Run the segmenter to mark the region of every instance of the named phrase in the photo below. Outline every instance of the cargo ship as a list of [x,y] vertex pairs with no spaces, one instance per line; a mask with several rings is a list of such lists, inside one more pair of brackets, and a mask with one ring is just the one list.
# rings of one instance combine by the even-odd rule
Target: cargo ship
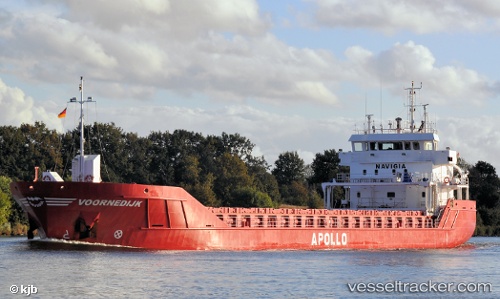
[[[256,250],[405,249],[452,248],[465,243],[473,234],[476,222],[475,201],[469,199],[468,174],[457,165],[458,153],[448,148],[440,149],[437,132],[427,118],[427,105],[415,104],[417,87],[413,83],[408,90],[406,122],[399,117],[389,123],[387,128],[376,127],[369,114],[363,129],[356,131],[350,138],[350,151],[339,151],[340,165],[349,166],[349,173],[343,173],[322,184],[325,205],[323,209],[206,207],[181,187],[104,182],[100,178],[100,155],[84,155],[84,139],[80,140],[80,153],[72,160],[72,181],[64,181],[57,172],[45,171],[40,175],[36,167],[34,180],[27,182],[18,181],[10,184],[12,195],[28,215],[30,226],[28,238],[32,238],[35,228],[42,239],[72,240],[81,242],[162,250]],[[80,127],[83,137],[83,103],[93,100],[83,98],[83,79],[80,81],[80,100],[74,98],[69,101],[81,105]],[[423,108],[424,116],[418,128],[415,124],[415,111]]]

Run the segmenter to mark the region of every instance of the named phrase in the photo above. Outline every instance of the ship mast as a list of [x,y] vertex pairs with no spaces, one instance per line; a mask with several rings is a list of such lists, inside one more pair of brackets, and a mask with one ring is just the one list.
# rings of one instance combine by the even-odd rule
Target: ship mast
[[80,105],[80,147],[79,164],[79,168],[78,181],[83,182],[84,180],[84,176],[85,172],[84,170],[85,166],[84,161],[85,163],[84,146],[85,141],[84,134],[84,121],[83,104],[85,103],[94,102],[96,101],[93,101],[92,97],[88,97],[85,101],[83,98],[83,76],[81,76],[80,79],[81,81],[79,86],[80,96],[80,101],[77,102],[77,99],[74,97],[70,99],[70,102],[75,103],[79,103]]
[[414,83],[412,80],[411,87],[412,88],[405,88],[405,90],[409,90],[409,102],[410,125],[410,129],[413,134],[415,127],[414,119],[415,107],[415,102],[414,104],[415,98],[414,99],[416,92],[415,90],[423,88],[422,87],[422,83],[421,83],[420,87],[414,87]]

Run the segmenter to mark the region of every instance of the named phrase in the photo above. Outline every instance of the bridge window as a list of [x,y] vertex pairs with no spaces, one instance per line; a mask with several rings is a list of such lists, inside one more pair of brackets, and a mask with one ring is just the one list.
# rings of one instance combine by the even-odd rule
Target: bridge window
[[378,149],[381,150],[401,150],[403,149],[403,145],[402,142],[379,142],[378,145]]
[[414,141],[413,144],[413,150],[420,150],[420,145],[418,141]]
[[404,149],[407,150],[411,150],[411,143],[407,141],[405,142],[404,143]]
[[424,150],[433,150],[433,143],[430,141],[425,141],[424,144]]
[[353,142],[353,151],[364,151],[364,143],[360,142]]

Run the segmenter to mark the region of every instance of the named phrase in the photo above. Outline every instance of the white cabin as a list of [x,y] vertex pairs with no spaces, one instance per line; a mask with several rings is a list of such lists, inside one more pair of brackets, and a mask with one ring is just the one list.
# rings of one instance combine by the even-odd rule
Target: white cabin
[[[88,155],[82,156],[78,155],[73,158],[72,163],[72,181],[77,182],[93,182],[97,183],[101,182],[100,169],[100,155]],[[81,159],[83,159],[83,163],[80,163]]]
[[[413,113],[409,121],[404,125],[401,118],[396,119],[397,126],[393,129],[391,123],[388,129],[376,129],[371,124],[370,115],[368,115],[368,126],[362,132],[358,132],[350,137],[351,148],[350,152],[339,152],[340,165],[350,167],[350,173],[341,173],[334,180],[322,184],[324,195],[325,208],[330,209],[338,208],[392,210],[419,210],[424,211],[428,214],[433,214],[451,198],[462,199],[468,199],[468,181],[467,174],[457,166],[458,153],[448,148],[443,150],[439,149],[439,137],[434,129],[425,119],[417,130],[413,124]],[[335,194],[340,193],[333,190],[337,187],[343,187],[344,198],[335,198]],[[414,113],[416,107],[413,103],[414,88],[412,83],[410,109]],[[427,105],[422,105],[425,109]]]

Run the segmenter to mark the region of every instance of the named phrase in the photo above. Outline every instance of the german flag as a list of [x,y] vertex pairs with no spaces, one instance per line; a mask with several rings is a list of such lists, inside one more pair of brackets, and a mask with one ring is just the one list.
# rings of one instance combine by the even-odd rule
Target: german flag
[[58,114],[58,118],[62,118],[66,117],[66,112],[67,108],[66,107],[63,111]]

